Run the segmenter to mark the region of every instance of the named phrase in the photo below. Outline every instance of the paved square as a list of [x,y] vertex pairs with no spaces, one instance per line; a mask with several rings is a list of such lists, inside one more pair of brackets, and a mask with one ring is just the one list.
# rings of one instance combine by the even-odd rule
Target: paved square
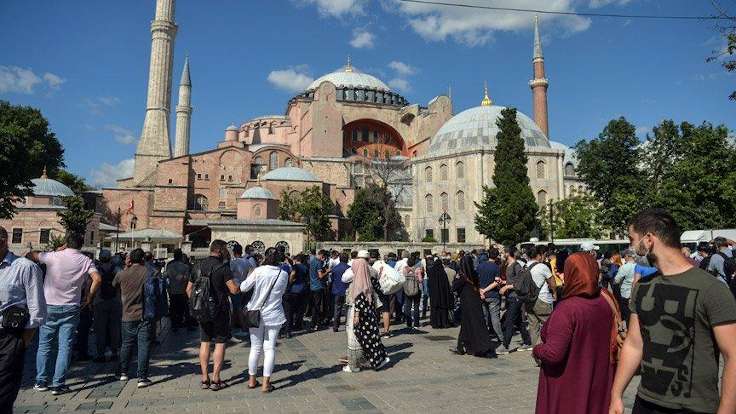
[[[229,381],[230,387],[218,392],[200,389],[198,370],[198,333],[164,331],[160,337],[162,344],[153,354],[151,370],[152,387],[137,390],[135,378],[123,384],[113,377],[114,364],[75,363],[67,381],[73,392],[55,398],[50,392],[40,393],[32,390],[35,367],[35,352],[28,352],[23,387],[16,402],[15,413],[95,412],[100,413],[281,413],[432,413],[465,411],[511,413],[534,413],[538,372],[528,351],[489,359],[453,355],[448,350],[454,343],[458,329],[434,330],[425,326],[419,333],[410,334],[398,329],[396,335],[384,341],[392,361],[385,369],[378,371],[367,370],[352,374],[342,373],[338,360],[346,353],[346,337],[343,329],[338,334],[329,330],[302,335],[279,342],[273,382],[279,388],[270,395],[246,388],[248,349],[246,342],[238,342],[228,347],[223,379]],[[634,383],[627,393],[626,405],[631,406],[635,389]]]

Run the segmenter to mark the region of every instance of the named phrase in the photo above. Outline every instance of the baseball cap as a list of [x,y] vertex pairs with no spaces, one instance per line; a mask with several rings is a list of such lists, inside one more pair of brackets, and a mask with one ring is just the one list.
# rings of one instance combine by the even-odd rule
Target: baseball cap
[[369,254],[368,250],[359,250],[357,256],[358,258],[369,259],[370,257],[370,252]]
[[583,251],[588,251],[599,250],[599,246],[595,245],[592,241],[586,241],[582,243],[581,242],[580,249]]

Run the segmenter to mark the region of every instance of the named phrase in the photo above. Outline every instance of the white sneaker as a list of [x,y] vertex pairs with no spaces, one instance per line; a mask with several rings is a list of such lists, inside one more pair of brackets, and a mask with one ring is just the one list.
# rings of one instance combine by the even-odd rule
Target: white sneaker
[[119,377],[119,380],[124,382],[129,380],[129,377],[126,375],[124,374]]
[[348,373],[352,373],[359,372],[360,370],[360,368],[353,369],[348,365],[347,365],[343,367],[342,371]]
[[48,386],[43,384],[38,383],[34,385],[34,390],[35,390],[39,392],[45,392],[49,390],[49,388]]
[[376,368],[376,370],[380,369],[386,365],[386,364],[390,362],[390,358],[388,357],[386,357]]

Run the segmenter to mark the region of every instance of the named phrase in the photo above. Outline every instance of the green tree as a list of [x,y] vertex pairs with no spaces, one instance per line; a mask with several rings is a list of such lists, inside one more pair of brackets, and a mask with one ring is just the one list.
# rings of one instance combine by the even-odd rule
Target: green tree
[[649,188],[648,198],[651,205],[668,209],[683,229],[720,228],[728,228],[736,226],[736,160],[736,146],[728,139],[728,129],[724,126],[715,127],[707,122],[697,126],[684,122],[677,128],[672,121],[665,121],[655,129],[655,138],[660,130],[668,129],[667,139],[676,142],[666,161],[657,158],[657,146],[649,145],[644,148],[645,169],[648,173],[661,170],[661,178],[657,187]]
[[11,105],[9,102],[0,100],[0,164],[2,172],[0,176],[0,218],[11,218],[14,214],[14,201],[32,194],[32,186],[31,179],[39,177],[44,167],[48,168],[48,176],[54,176],[59,168],[63,167],[63,148],[53,132],[48,130],[48,123],[39,110],[26,106]]
[[533,192],[529,186],[529,178],[527,174],[527,157],[524,151],[524,141],[521,137],[521,132],[516,119],[516,109],[512,108],[502,110],[501,117],[496,121],[499,131],[497,138],[498,143],[495,153],[495,164],[493,178],[494,188],[483,186],[483,196],[480,203],[475,203],[477,210],[475,218],[475,225],[478,232],[493,240],[505,244],[515,244],[529,239],[535,229],[540,228],[537,216],[538,209]]
[[358,190],[347,214],[358,236],[358,241],[397,240],[403,240],[406,233],[400,215],[395,207],[395,202],[386,202],[394,198],[387,189],[379,185],[371,184]]
[[[599,217],[600,205],[593,197],[585,195],[574,196],[564,199],[551,202],[547,208],[541,214],[543,230],[548,239],[552,235],[554,239],[567,238],[590,238],[597,239],[602,236],[602,230]],[[550,207],[552,211],[550,215]]]
[[84,201],[80,196],[74,196],[70,197],[64,197],[63,200],[67,208],[56,213],[60,218],[60,224],[64,227],[68,234],[71,234],[83,236],[86,232],[88,223],[94,215],[94,211],[86,209]]
[[645,200],[642,196],[644,188],[644,175],[640,167],[641,159],[638,148],[640,143],[635,134],[635,127],[624,118],[620,118],[610,121],[598,138],[588,141],[582,140],[575,145],[578,160],[577,173],[597,200],[601,202],[602,214],[600,218],[602,224],[614,234],[624,234],[626,220],[642,206]]
[[60,169],[53,178],[58,181],[68,186],[75,194],[80,195],[87,191],[91,189],[85,182],[83,178],[76,175],[64,169]]
[[327,240],[332,237],[330,218],[334,211],[334,205],[329,197],[322,192],[321,188],[317,186],[312,186],[298,193],[290,192],[289,189],[283,191],[279,208],[279,218],[292,221],[300,222],[305,224],[307,233],[312,239],[320,241]]

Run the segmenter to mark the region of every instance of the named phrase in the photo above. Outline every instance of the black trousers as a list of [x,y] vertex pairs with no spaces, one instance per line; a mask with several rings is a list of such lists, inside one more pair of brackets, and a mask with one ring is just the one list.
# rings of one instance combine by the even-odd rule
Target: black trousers
[[301,317],[303,317],[303,295],[290,293],[286,293],[283,298],[283,305],[286,319],[286,323],[284,327],[286,333],[290,333],[294,330],[300,329],[301,323]]
[[20,334],[11,334],[0,331],[0,413],[12,413],[12,408],[15,401],[21,385],[24,360],[25,347],[21,338]]
[[642,399],[637,395],[634,405],[632,409],[632,414],[706,414],[688,410],[666,408],[650,402],[646,401]]
[[325,294],[324,289],[320,290],[316,290],[311,291],[311,298],[312,328],[315,328],[319,326],[323,323],[324,315],[324,300]]
[[89,335],[93,320],[91,310],[89,306],[80,309],[80,320],[77,329],[76,341],[74,348],[78,358],[84,358],[89,356]]
[[337,295],[333,295],[334,300],[333,303],[333,330],[336,331],[339,329],[341,318],[344,312],[345,314],[344,307],[346,300],[346,294],[341,295]]
[[188,324],[190,320],[188,299],[186,294],[175,294],[170,296],[171,307],[170,308],[170,316],[173,328],[181,328]]
[[531,344],[531,339],[528,330],[523,321],[523,302],[515,295],[513,296],[507,296],[507,307],[503,329],[504,332],[503,345],[508,348],[514,333],[514,328],[517,322],[519,323],[519,328],[522,338],[523,344],[527,345]]

